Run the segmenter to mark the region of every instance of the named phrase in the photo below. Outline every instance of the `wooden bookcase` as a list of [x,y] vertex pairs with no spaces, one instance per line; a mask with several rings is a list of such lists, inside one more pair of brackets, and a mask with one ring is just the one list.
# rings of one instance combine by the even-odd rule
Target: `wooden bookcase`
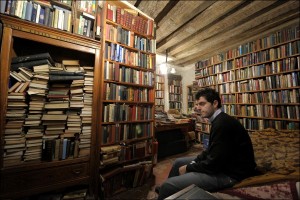
[[155,110],[160,111],[164,111],[165,109],[165,88],[164,90],[165,84],[165,76],[159,72],[159,68],[156,69],[155,80]]
[[195,91],[193,89],[193,85],[188,85],[187,88],[187,114],[189,114],[193,113],[195,101]]
[[[89,150],[83,153],[79,150],[79,157],[46,161],[37,159],[33,162],[25,162],[21,157],[20,164],[8,166],[5,162],[7,154],[5,146],[1,145],[0,155],[1,179],[1,185],[0,198],[15,198],[28,196],[78,185],[84,185],[89,187],[89,194],[97,199],[98,195],[103,196],[108,196],[120,191],[127,187],[134,187],[143,184],[147,177],[151,177],[153,155],[152,142],[154,129],[155,79],[155,26],[154,21],[125,2],[117,1],[50,1],[17,1],[1,10],[0,19],[3,24],[1,38],[1,87],[0,107],[3,114],[0,118],[1,135],[0,140],[1,144],[5,144],[7,139],[5,135],[8,120],[7,116],[10,95],[8,91],[13,83],[10,81],[11,61],[16,57],[37,54],[47,51],[56,63],[62,64],[64,60],[77,60],[81,66],[92,67],[93,71],[92,99],[82,113],[90,113],[90,131],[81,129],[82,132],[90,132],[91,136],[83,146],[88,146]],[[29,16],[24,6],[36,6],[44,10],[40,17],[50,17],[44,13],[52,13],[52,20],[39,21],[37,17]],[[131,177],[130,181],[123,185],[113,184],[121,181],[120,177]],[[29,109],[30,99],[25,91],[26,101],[25,112],[26,116]],[[111,56],[117,49],[110,49],[116,47],[124,53],[119,57]],[[66,21],[60,22],[59,14],[69,13]],[[18,6],[23,6],[25,11],[24,15],[16,11]],[[120,11],[123,16],[119,19],[115,13]],[[102,192],[99,186],[103,186],[106,191]],[[62,113],[61,109],[51,111]],[[117,159],[108,160],[116,155]],[[27,130],[21,130],[26,134]],[[99,179],[99,174],[103,179]]]
[[[1,55],[0,88],[1,92],[0,103],[1,112],[0,119],[1,134],[0,167],[1,186],[0,199],[9,199],[29,196],[79,185],[85,185],[90,189],[88,194],[98,196],[95,194],[97,181],[95,174],[95,167],[94,163],[98,162],[96,137],[99,133],[97,126],[99,119],[98,114],[100,110],[100,106],[99,101],[101,94],[99,87],[101,71],[100,54],[100,42],[96,40],[76,34],[21,19],[10,15],[0,14],[0,19],[3,24],[3,32],[1,44]],[[84,152],[83,145],[79,147],[78,156],[70,156],[65,159],[51,159],[48,161],[44,161],[43,156],[33,161],[27,161],[24,157],[29,143],[26,137],[28,133],[29,128],[22,125],[29,115],[30,105],[33,101],[33,95],[29,95],[27,91],[24,92],[26,106],[23,107],[25,111],[25,117],[17,118],[13,119],[8,116],[8,111],[14,110],[10,107],[11,100],[7,97],[10,95],[9,89],[14,80],[10,75],[12,71],[11,64],[13,58],[24,56],[34,55],[41,53],[49,53],[54,61],[61,64],[65,60],[78,60],[81,66],[89,66],[92,70],[93,78],[92,87],[93,93],[89,103],[85,102],[86,98],[83,97],[84,106],[80,109],[76,109],[76,116],[82,120],[84,115],[89,119],[86,121],[80,121],[80,131],[77,131],[80,144],[83,140],[83,135],[90,135]],[[9,154],[5,145],[8,141],[7,137],[8,133],[8,122],[17,120],[21,121],[21,131],[10,135],[22,137],[22,141],[27,147],[13,151],[20,153],[20,160],[16,163],[11,163],[7,166],[8,154]],[[67,109],[54,108],[52,111],[61,113],[66,116],[72,110],[69,106]],[[41,117],[41,129],[42,141],[46,134],[47,126]],[[65,125],[64,131],[56,137],[60,138],[66,138],[66,133],[67,125]],[[82,86],[82,96],[88,96],[85,86]],[[48,88],[45,94],[45,104],[49,101],[47,94]],[[42,106],[42,116],[48,111]],[[82,113],[85,109],[89,110],[89,114]],[[46,81],[49,87],[54,82]],[[89,127],[89,131],[82,127]],[[41,149],[44,142],[40,142]],[[39,114],[31,114],[37,117]],[[54,127],[58,121],[53,123]],[[39,74],[34,71],[33,74]],[[70,95],[70,99],[74,97]]]
[[58,29],[91,38],[95,39],[100,40],[101,28],[100,29],[101,23],[100,13],[101,7],[101,1],[84,0],[51,0],[43,1],[40,0],[36,1],[5,1],[8,3],[1,5],[3,8],[2,13],[14,16],[31,22],[49,27]]
[[[190,114],[195,118],[195,136],[197,141],[201,143],[203,143],[205,139],[207,139],[209,135],[211,125],[208,123],[207,119],[202,118],[199,113],[196,112],[198,111],[192,110]],[[193,105],[195,105],[195,100],[196,102],[195,96],[197,92],[202,88],[198,86],[198,82],[197,81],[193,81],[193,84],[189,86],[188,86],[191,91],[190,91],[193,96]],[[193,107],[194,109],[194,106]]]
[[216,89],[220,93],[224,111],[229,114],[235,117],[250,131],[268,128],[270,127],[278,129],[299,129],[299,125],[300,119],[299,115],[300,61],[300,54],[299,25],[281,30],[263,38],[243,44],[234,49],[219,54],[209,59],[197,62],[195,66],[195,74],[198,87],[211,87]]
[[152,143],[154,128],[155,94],[155,58],[156,44],[154,32],[155,25],[153,20],[126,2],[116,1],[105,1],[102,9],[103,27],[102,59],[101,57],[102,73],[101,82],[99,86],[104,93],[99,102],[101,106],[100,112],[101,114],[99,124],[101,131],[98,140],[100,147],[100,163],[99,170],[105,198],[121,191],[143,184],[145,179],[150,176],[152,169],[152,151],[151,147]]
[[168,80],[169,98],[169,109],[175,109],[179,111],[180,112],[182,108],[182,78],[180,75],[176,75],[170,74],[168,76]]

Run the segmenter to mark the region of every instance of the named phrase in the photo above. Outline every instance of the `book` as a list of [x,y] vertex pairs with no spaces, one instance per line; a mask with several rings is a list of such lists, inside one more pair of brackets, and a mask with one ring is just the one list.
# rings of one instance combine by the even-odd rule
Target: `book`
[[83,76],[84,74],[84,72],[80,71],[75,72],[63,71],[51,71],[50,70],[49,75],[53,75],[66,76]]
[[87,195],[87,189],[77,189],[79,190],[75,190],[67,193],[63,195],[62,200],[66,200],[70,199],[74,200],[75,199],[85,199]]
[[61,159],[63,160],[67,158],[67,149],[68,139],[66,138],[65,137],[62,141],[62,155]]
[[23,81],[15,90],[14,92],[18,93],[21,89],[21,87],[22,89],[25,84]]
[[217,199],[217,198],[207,191],[204,190],[200,188],[193,184],[189,186],[170,196],[164,199],[167,199],[165,200],[182,199],[206,199],[208,200],[213,199]]
[[38,60],[42,60],[46,59],[53,65],[55,65],[55,63],[51,57],[49,53],[39,53],[41,54],[36,54],[24,56],[20,56],[12,58],[11,64],[13,64],[32,61]]
[[26,82],[25,82],[18,92],[22,93],[23,92],[24,92],[28,89],[30,81]]
[[20,86],[21,82],[17,82],[9,88],[8,92],[13,92]]
[[15,71],[19,69],[20,67],[33,68],[33,66],[48,64],[48,65],[52,66],[51,62],[47,59],[44,59],[40,60],[34,60],[25,62],[15,63],[11,64],[11,70]]
[[49,80],[49,75],[47,74],[34,74],[34,76],[33,77],[38,79]]
[[34,77],[33,76],[33,75],[32,71],[27,68],[19,68],[20,72],[21,72],[30,78]]
[[54,115],[49,114],[45,114],[42,116],[42,120],[56,120],[54,121],[59,120],[67,120],[67,115],[56,115],[52,114]]
[[48,139],[50,140],[43,140],[42,145],[43,143],[42,148],[42,160],[49,161],[53,160],[52,159],[52,155],[54,151],[53,146],[52,144],[54,140]]
[[50,66],[47,62],[46,64],[42,64],[36,65],[33,66],[33,71],[36,73],[48,73],[51,66],[51,64]]
[[12,77],[19,82],[23,82],[24,81],[20,76],[19,78],[18,74],[14,73],[14,71],[11,71],[10,74],[11,78]]
[[77,76],[71,75],[60,76],[58,75],[49,75],[49,81],[61,81],[76,80],[83,80],[84,78],[84,76],[79,76],[75,75]]
[[79,66],[80,64],[79,65],[79,60],[64,60],[63,59],[62,64],[66,66],[67,65],[75,65]]

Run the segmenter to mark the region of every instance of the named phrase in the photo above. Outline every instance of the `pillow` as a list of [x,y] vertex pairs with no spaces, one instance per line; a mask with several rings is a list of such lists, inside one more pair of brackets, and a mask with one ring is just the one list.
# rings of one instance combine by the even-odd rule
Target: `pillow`
[[257,169],[263,173],[271,172],[277,174],[282,174],[286,175],[291,173],[295,171],[300,166],[299,162],[300,152],[299,154],[300,145],[299,130],[277,130],[269,128],[267,129],[261,130],[250,133],[250,137],[252,142],[254,151],[255,159],[257,165]]

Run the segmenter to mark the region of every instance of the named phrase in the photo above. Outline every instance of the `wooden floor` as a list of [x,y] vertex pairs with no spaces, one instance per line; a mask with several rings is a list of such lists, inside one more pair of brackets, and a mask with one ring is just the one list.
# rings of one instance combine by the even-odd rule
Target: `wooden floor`
[[161,185],[167,178],[173,162],[176,158],[180,157],[191,156],[195,156],[199,154],[202,150],[203,149],[201,144],[193,144],[189,149],[187,152],[182,153],[174,155],[164,158],[160,159],[156,165],[153,170],[153,179],[151,179],[144,185],[143,186],[131,189],[125,192],[123,192],[108,199],[111,200],[123,200],[130,199],[135,200],[133,199],[145,200],[156,199],[158,195],[154,192],[156,184],[157,185]]

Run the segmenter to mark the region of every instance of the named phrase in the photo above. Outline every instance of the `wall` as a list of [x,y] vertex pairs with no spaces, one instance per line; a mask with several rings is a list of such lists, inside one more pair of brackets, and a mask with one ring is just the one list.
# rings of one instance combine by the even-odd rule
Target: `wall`
[[[182,96],[182,113],[187,113],[187,86],[192,84],[195,79],[195,69],[194,65],[184,66],[186,67],[171,66],[176,68],[176,75],[181,75],[182,77],[182,89],[183,87]],[[169,110],[169,106],[168,87],[168,81],[166,76],[165,91],[165,110],[167,111]]]
[[[187,113],[187,86],[192,84],[195,79],[195,69],[194,64],[188,66],[182,67],[177,66],[169,64],[169,67],[174,67],[176,70],[176,75],[181,75],[182,77],[182,84],[183,92],[182,97],[183,99],[182,104],[182,113]],[[168,79],[166,74],[165,77],[165,86],[164,90],[165,94],[164,93],[165,101],[165,111],[168,111],[169,109],[169,98],[168,83]],[[166,61],[165,55],[157,54],[156,59],[156,66],[159,67],[160,65],[165,63]],[[168,57],[168,61],[170,61],[173,59],[170,57]]]

